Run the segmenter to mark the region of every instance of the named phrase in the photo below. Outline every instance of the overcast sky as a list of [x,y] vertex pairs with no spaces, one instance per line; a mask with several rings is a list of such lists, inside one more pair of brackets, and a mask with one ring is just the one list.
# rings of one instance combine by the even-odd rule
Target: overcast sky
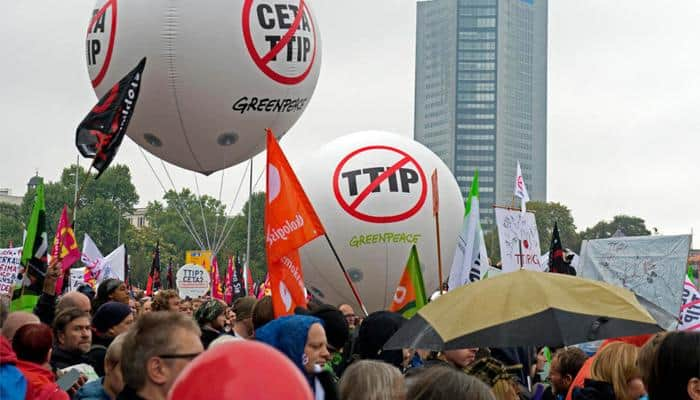
[[[700,2],[693,0],[642,2],[635,0],[554,0],[549,3],[548,201],[562,202],[571,209],[579,230],[622,213],[639,216],[665,234],[687,233],[695,227],[695,247],[699,247],[700,213],[700,72],[700,54],[697,50],[700,33]],[[63,167],[75,161],[74,133],[78,123],[96,102],[85,67],[84,35],[94,0],[72,0],[65,2],[4,1],[0,6],[0,49],[1,54],[0,133],[4,146],[0,187],[10,187],[14,195],[23,195],[28,178],[37,170],[50,181],[57,180]],[[301,159],[304,151],[350,132],[371,129],[387,130],[412,137],[415,46],[415,2],[411,0],[317,0],[311,3],[322,35],[323,64],[316,90],[306,111],[281,142],[292,163]],[[135,144],[126,138],[115,162],[129,164],[142,206],[162,196],[162,191]],[[242,165],[226,169],[222,202],[232,202],[243,172]],[[217,197],[221,173],[198,178],[202,192]],[[192,173],[170,166],[177,186],[195,186]],[[255,157],[255,177],[260,173],[264,157]],[[248,198],[244,188],[234,211]]]

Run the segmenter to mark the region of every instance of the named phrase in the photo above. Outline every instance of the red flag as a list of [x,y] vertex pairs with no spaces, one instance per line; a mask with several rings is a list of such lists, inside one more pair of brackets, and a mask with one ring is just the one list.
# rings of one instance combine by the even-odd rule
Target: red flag
[[267,177],[265,211],[266,246],[271,290],[276,317],[293,313],[295,306],[306,307],[306,292],[304,286],[302,269],[299,258],[298,249],[308,242],[325,233],[324,229],[310,202],[275,138],[271,131],[267,129]]
[[310,202],[275,138],[268,128],[267,133],[267,174],[265,216],[265,227],[268,264],[271,264],[319,236],[325,233],[324,229]]
[[64,278],[70,268],[81,256],[73,230],[69,222],[67,212],[67,206],[64,205],[56,231],[50,256],[53,259],[59,259],[61,263],[61,268],[62,272],[59,276],[56,283],[56,296],[62,293]]
[[258,289],[257,299],[259,300],[265,296],[271,296],[270,282],[269,273],[267,273],[264,282],[261,283]]
[[212,298],[217,299],[223,299],[223,294],[221,290],[219,273],[218,269],[218,265],[217,260],[215,255],[212,259],[211,280],[212,285],[211,294]]
[[293,250],[290,254],[279,259],[276,263],[271,265],[269,269],[269,280],[272,297],[274,312],[276,318],[282,316],[294,314],[294,309],[299,306],[306,307],[307,301],[303,277],[298,250]]
[[233,297],[233,289],[232,285],[233,273],[233,258],[229,257],[226,275],[224,284],[225,286],[224,299],[227,304],[231,304]]
[[151,270],[150,270],[146,287],[145,294],[147,296],[153,296],[154,293],[160,289],[160,264],[159,241],[157,244],[154,254]]
[[248,288],[249,293],[245,294],[247,295],[251,295],[254,290],[254,282],[251,269],[250,269],[248,261],[246,259],[246,262],[244,266],[244,272],[246,276],[246,280]]

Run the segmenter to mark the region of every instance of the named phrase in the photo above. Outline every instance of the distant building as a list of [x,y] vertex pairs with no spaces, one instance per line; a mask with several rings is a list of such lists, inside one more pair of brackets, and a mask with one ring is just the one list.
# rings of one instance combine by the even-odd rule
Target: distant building
[[0,203],[4,203],[16,205],[21,205],[23,201],[23,196],[16,196],[12,195],[11,190],[12,189],[6,188],[0,188]]
[[511,204],[516,171],[516,161],[520,162],[531,200],[546,201],[546,179],[547,33],[548,0],[432,0],[417,2],[414,136],[443,160],[453,173],[464,196],[468,193],[475,169],[479,169],[480,199],[480,215],[485,229],[492,228],[494,221],[493,204]]
[[146,217],[146,212],[147,208],[135,208],[133,213],[125,215],[125,218],[129,221],[131,225],[137,228],[148,227],[149,225],[148,221]]

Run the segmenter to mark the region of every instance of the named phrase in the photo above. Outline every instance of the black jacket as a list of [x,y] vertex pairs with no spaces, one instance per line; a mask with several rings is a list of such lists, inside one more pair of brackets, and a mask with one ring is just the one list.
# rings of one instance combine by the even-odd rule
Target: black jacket
[[573,400],[616,400],[615,394],[612,386],[610,383],[589,379],[585,379],[583,388],[574,389],[572,397]]
[[138,395],[135,390],[129,387],[130,386],[125,386],[122,391],[117,395],[116,400],[146,400]]
[[57,296],[47,294],[42,292],[32,312],[39,318],[42,323],[52,326],[55,315],[55,309]]
[[85,356],[90,360],[89,364],[93,367],[98,376],[102,377],[105,375],[104,366],[104,362],[107,350],[107,349],[114,339],[113,337],[108,337],[100,336],[93,334],[92,340],[92,344],[90,350]]
[[63,369],[73,365],[83,363],[91,365],[90,361],[86,354],[79,351],[67,352],[69,351],[64,350],[57,346],[54,346],[53,349],[50,364],[54,369]]

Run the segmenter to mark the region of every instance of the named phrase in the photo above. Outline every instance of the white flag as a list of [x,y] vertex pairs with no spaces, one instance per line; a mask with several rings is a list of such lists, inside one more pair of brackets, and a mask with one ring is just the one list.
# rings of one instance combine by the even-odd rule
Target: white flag
[[478,189],[478,170],[475,174],[467,202],[467,211],[458,240],[448,282],[450,291],[474,281],[480,280],[484,274],[488,266],[486,249],[482,231],[480,225]]
[[700,293],[697,288],[690,279],[686,275],[682,298],[683,299],[680,313],[678,330],[687,331],[696,331],[700,332]]
[[104,257],[88,234],[86,233],[84,237],[83,247],[83,251],[81,255],[81,260],[84,264],[86,268],[90,270],[93,277],[98,284],[108,278],[116,278],[123,281],[125,273],[125,248],[123,244]]
[[516,177],[514,189],[514,196],[521,198],[521,211],[524,213],[526,210],[526,202],[530,200],[528,192],[526,188],[519,161],[517,163]]
[[124,282],[125,274],[125,263],[126,249],[123,244],[104,257],[105,264],[104,265],[102,277],[100,281],[109,278],[116,278]]

